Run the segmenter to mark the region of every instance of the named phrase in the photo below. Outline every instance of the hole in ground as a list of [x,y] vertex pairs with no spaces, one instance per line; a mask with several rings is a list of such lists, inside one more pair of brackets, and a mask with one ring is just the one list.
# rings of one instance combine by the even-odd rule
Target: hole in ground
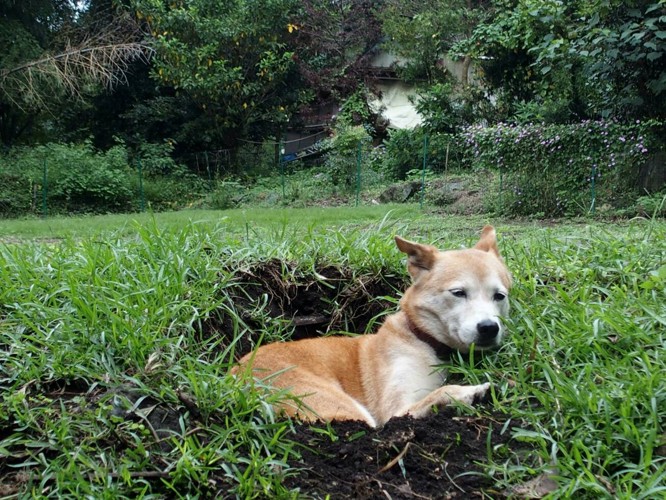
[[234,339],[236,318],[240,318],[247,326],[249,331],[236,343],[236,353],[238,357],[250,351],[258,342],[270,323],[280,323],[282,328],[292,333],[288,336],[293,340],[320,336],[330,332],[341,331],[360,333],[372,331],[380,324],[384,315],[394,311],[399,293],[408,285],[407,276],[399,276],[384,270],[371,274],[356,274],[349,268],[326,265],[307,272],[290,263],[277,260],[270,260],[233,273],[233,279],[219,288],[227,296],[222,307],[203,324],[201,335],[204,339],[218,339],[222,337],[230,342]]

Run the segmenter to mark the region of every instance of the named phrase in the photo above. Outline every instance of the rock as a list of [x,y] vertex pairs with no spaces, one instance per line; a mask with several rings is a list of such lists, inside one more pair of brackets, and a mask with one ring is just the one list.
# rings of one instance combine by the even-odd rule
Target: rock
[[409,182],[394,184],[388,187],[384,192],[380,194],[379,200],[383,203],[403,203],[409,200],[413,196],[418,193],[421,187],[420,181],[412,181]]
[[660,151],[651,156],[640,169],[639,174],[638,184],[643,192],[653,193],[658,192],[666,185],[666,152]]

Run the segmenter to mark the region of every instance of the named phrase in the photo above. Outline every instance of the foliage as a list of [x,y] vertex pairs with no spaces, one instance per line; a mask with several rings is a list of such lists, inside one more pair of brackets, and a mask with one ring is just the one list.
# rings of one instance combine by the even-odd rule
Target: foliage
[[[86,212],[133,211],[138,209],[141,201],[141,190],[149,208],[157,210],[179,208],[196,198],[203,191],[203,181],[183,167],[174,163],[169,154],[171,145],[145,145],[141,162],[146,168],[140,185],[138,169],[131,167],[127,148],[121,143],[103,152],[95,149],[89,140],[81,144],[64,144],[52,143],[32,148],[15,148],[0,158],[0,215],[13,216],[29,214],[43,214],[45,208],[48,213],[70,212]],[[134,159],[134,167],[138,167],[138,160]]]
[[[442,59],[456,41],[466,38],[476,23],[481,2],[466,0],[438,0],[432,1],[422,0],[406,2],[398,0],[390,0],[385,2],[379,13],[382,23],[382,28],[386,38],[383,44],[388,51],[401,57],[401,63],[397,69],[401,75],[409,81],[425,80],[430,84],[450,80],[449,75]],[[466,65],[463,77],[466,80]],[[463,81],[463,86],[469,82]]]
[[423,118],[423,127],[430,132],[449,133],[455,132],[463,125],[472,123],[467,123],[463,115],[464,111],[462,100],[456,98],[452,85],[447,83],[436,83],[420,93],[416,102],[416,109]]
[[359,86],[370,76],[369,61],[373,54],[372,50],[382,36],[375,9],[376,2],[365,0],[344,0],[333,2],[326,0],[304,0],[295,16],[293,27],[295,35],[294,49],[300,74],[317,100],[316,104],[343,100],[355,92]]
[[383,158],[383,166],[394,179],[405,179],[410,171],[422,171],[423,162],[424,146],[427,147],[427,167],[434,172],[440,173],[450,169],[460,169],[469,167],[469,163],[463,163],[467,160],[465,147],[457,135],[449,134],[431,134],[423,128],[417,128],[413,130],[392,130],[388,139],[385,143],[386,153]]
[[209,147],[233,144],[238,137],[257,132],[257,128],[266,127],[262,134],[275,133],[288,117],[289,110],[299,102],[298,86],[294,81],[293,51],[288,45],[294,34],[290,20],[296,4],[293,0],[255,1],[202,0],[170,2],[135,0],[137,17],[146,23],[152,34],[157,53],[153,68],[153,76],[157,81],[191,97],[199,108],[201,114],[209,117],[215,125],[211,132]]
[[244,188],[238,181],[230,180],[219,182],[216,183],[215,190],[209,193],[205,201],[205,205],[209,208],[216,210],[224,210],[236,207],[242,200]]
[[[1,0],[0,6],[4,15],[0,19],[0,74],[4,71],[17,66],[27,59],[37,58],[41,53],[49,35],[45,20],[54,14],[52,2],[46,0],[31,2],[15,2],[8,0]],[[30,116],[14,104],[24,98],[10,86],[0,86],[0,144],[5,146],[13,144],[23,135],[33,132],[35,112]],[[35,9],[31,14],[29,7]]]
[[254,179],[274,176],[279,173],[279,150],[275,150],[280,146],[274,141],[267,141],[260,143],[244,143],[234,152],[234,156],[229,159],[231,176],[241,176],[245,179]]
[[333,137],[328,142],[324,163],[334,185],[344,190],[351,189],[356,183],[358,171],[363,167],[359,164],[367,160],[371,142],[371,138],[366,129],[361,125],[352,126],[342,123],[336,127]]
[[[121,146],[114,147],[104,153],[95,152],[90,142],[77,145],[49,144],[33,148],[16,148],[10,156],[4,158],[2,172],[12,178],[23,179],[23,188],[31,187],[31,206],[14,207],[14,211],[19,209],[34,211],[41,209],[41,197],[46,192],[48,205],[56,211],[64,210],[73,212],[93,210],[98,211],[116,210],[126,205],[132,196],[129,180],[129,170],[125,148]],[[26,200],[26,193],[16,193],[20,199]],[[10,197],[8,192],[4,197]]]
[[161,143],[143,143],[139,145],[136,155],[140,159],[143,172],[149,176],[166,175],[179,171],[179,167],[172,155],[175,145],[172,140],[167,140]]
[[368,103],[370,95],[368,90],[365,86],[361,86],[344,101],[336,118],[336,126],[343,127],[364,126],[369,129],[372,127],[373,121],[372,116],[373,114]]
[[[4,145],[12,144],[33,127],[32,115],[47,110],[56,115],[66,98],[81,98],[95,94],[102,87],[109,89],[127,82],[126,76],[135,60],[147,62],[153,50],[140,40],[141,34],[134,20],[118,5],[113,8],[104,0],[79,3],[60,0],[32,0],[27,2],[0,2],[4,16],[0,21],[0,81],[0,114],[3,118],[0,139]],[[25,122],[26,126],[16,126]]]
[[631,215],[637,215],[647,217],[666,217],[666,192],[650,194],[638,197],[632,209],[633,213]]
[[551,120],[561,122],[591,118],[665,117],[662,96],[666,88],[666,32],[664,28],[664,1],[636,0],[629,2],[614,0],[578,0],[571,2],[556,2],[540,0],[495,0],[484,21],[478,25],[469,39],[461,41],[453,50],[474,55],[483,65],[487,82],[500,93],[499,98],[507,113],[501,119],[509,118],[521,102],[553,108]]
[[611,121],[588,121],[577,125],[523,125],[499,124],[493,127],[473,126],[465,128],[458,134],[433,134],[422,128],[392,131],[385,145],[385,153],[382,158],[383,167],[395,179],[405,179],[409,171],[421,170],[423,165],[424,143],[427,143],[427,168],[434,172],[469,170],[500,172],[499,185],[491,191],[486,189],[486,199],[493,199],[494,209],[509,215],[555,216],[576,215],[608,211],[621,213],[633,205],[639,196],[637,178],[638,171],[650,154],[663,149],[663,123],[654,121],[637,122],[628,124]]
[[589,213],[597,209],[627,206],[637,198],[636,180],[638,169],[646,160],[648,153],[662,147],[661,138],[663,127],[661,123],[652,121],[623,124],[611,121],[589,121],[574,125],[533,125],[517,126],[501,124],[491,128],[471,127],[463,135],[475,168],[499,169],[504,178],[501,191],[500,210],[511,215],[529,215],[540,214],[548,217]]

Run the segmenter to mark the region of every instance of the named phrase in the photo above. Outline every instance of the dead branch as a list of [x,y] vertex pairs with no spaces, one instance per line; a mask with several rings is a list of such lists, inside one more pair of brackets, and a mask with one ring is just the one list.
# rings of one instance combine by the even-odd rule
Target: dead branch
[[63,50],[55,54],[48,54],[36,60],[26,62],[16,67],[0,69],[0,89],[13,103],[22,108],[27,107],[47,108],[54,96],[66,94],[79,98],[90,84],[100,85],[108,89],[127,83],[127,74],[132,63],[136,61],[148,62],[155,50],[147,43],[141,40],[141,33],[125,19],[119,19],[116,23],[97,30],[97,34],[85,37],[75,45],[68,41]]

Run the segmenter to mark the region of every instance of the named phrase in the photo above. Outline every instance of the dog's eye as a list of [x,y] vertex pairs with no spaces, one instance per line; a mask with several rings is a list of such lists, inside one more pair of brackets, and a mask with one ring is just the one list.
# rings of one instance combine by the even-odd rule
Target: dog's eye
[[467,297],[467,293],[464,290],[460,289],[454,289],[449,292],[454,296],[459,298],[463,298]]
[[499,302],[504,300],[506,298],[506,294],[505,294],[501,292],[496,292],[493,297],[494,300]]

